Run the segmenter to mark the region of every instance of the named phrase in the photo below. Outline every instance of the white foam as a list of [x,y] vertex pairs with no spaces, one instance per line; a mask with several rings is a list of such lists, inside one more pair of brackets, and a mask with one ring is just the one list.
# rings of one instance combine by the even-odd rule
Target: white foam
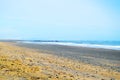
[[76,43],[64,42],[33,42],[25,41],[22,43],[28,43],[41,44],[47,44],[51,45],[55,44],[56,45],[62,45],[71,46],[82,47],[86,47],[97,48],[110,49],[116,50],[120,50],[120,46],[107,45],[103,45],[93,44],[80,44]]

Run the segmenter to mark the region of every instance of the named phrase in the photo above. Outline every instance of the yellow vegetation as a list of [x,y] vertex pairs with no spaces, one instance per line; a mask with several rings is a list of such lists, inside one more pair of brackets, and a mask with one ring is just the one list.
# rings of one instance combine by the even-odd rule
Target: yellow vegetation
[[9,77],[7,76],[16,77],[22,77],[27,79],[32,78],[32,75],[38,73],[40,73],[41,67],[39,66],[30,66],[26,64],[24,64],[19,60],[11,60],[9,59],[5,56],[0,56],[0,71],[1,75],[5,75],[1,77]]
[[94,66],[80,62],[71,60],[65,58],[59,57],[53,55],[42,53],[37,52],[34,50],[29,49],[16,46],[12,44],[8,43],[4,43],[0,42],[0,80],[103,80],[101,79],[110,80],[111,78],[115,78],[115,80],[120,80],[120,72],[114,71],[115,70],[103,69],[103,68],[98,66]]

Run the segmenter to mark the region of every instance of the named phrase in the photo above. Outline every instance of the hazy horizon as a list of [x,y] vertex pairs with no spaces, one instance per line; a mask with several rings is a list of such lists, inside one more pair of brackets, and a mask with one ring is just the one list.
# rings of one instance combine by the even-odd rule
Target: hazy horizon
[[71,0],[59,0],[61,1],[55,0],[28,0],[3,0],[1,1],[0,2],[0,41],[1,39],[26,40],[85,40],[112,41],[120,41],[120,33],[119,35],[120,29],[120,0]]

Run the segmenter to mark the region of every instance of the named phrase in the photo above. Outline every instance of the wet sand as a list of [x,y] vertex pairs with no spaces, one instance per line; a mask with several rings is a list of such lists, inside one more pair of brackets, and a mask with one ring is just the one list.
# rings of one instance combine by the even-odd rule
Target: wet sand
[[103,49],[101,47],[100,49],[96,48],[94,48],[81,47],[69,46],[60,45],[44,44],[32,44],[28,43],[30,44],[26,43],[17,43],[18,46],[30,48],[35,49],[39,52],[47,53],[48,54],[52,54],[63,57],[75,60],[86,63],[94,65],[99,66],[106,68],[107,68],[119,71],[120,73],[120,50]]

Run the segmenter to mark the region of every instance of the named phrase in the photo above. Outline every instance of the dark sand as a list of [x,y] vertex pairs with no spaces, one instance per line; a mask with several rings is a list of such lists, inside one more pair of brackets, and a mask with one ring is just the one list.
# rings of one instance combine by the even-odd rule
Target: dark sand
[[67,46],[59,45],[43,44],[36,44],[20,43],[16,43],[17,46],[25,47],[35,49],[40,52],[43,52],[44,53],[56,55],[62,57],[68,58],[82,62],[90,64],[97,66],[100,66],[106,68],[112,69],[120,72],[120,50],[114,50],[106,49],[90,48],[83,47]]

